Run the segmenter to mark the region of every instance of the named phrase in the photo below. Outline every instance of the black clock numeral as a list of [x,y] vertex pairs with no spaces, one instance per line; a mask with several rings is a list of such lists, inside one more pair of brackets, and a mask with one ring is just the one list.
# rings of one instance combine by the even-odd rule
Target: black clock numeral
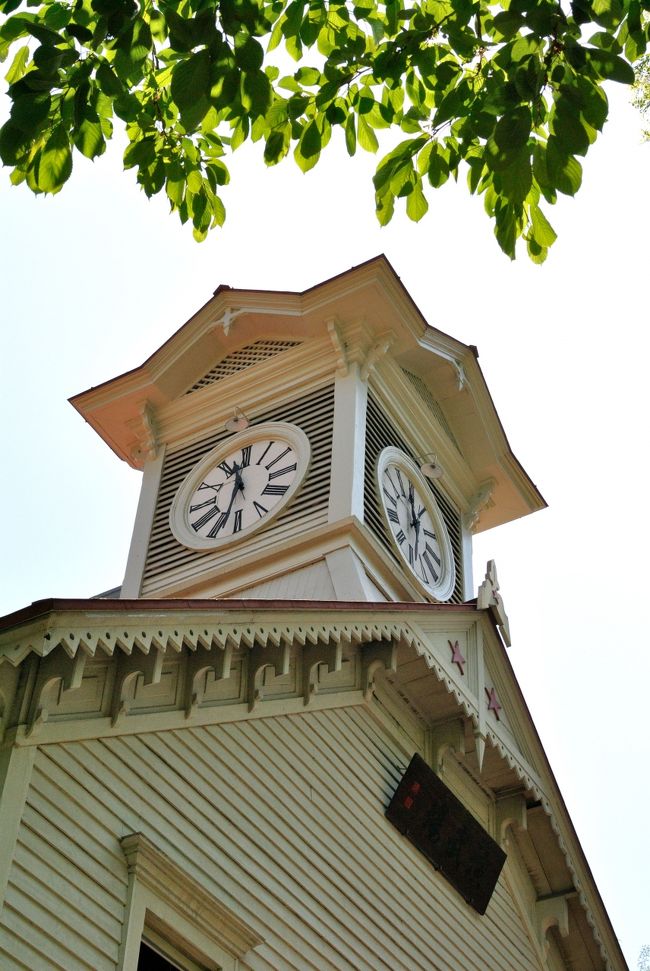
[[297,470],[297,463],[294,464],[275,471],[269,474],[269,481],[273,479],[281,476],[285,474]]
[[413,483],[409,480],[408,479],[409,484],[408,485],[408,496],[409,502],[413,503],[413,505],[415,500],[414,491],[414,487]]
[[242,526],[242,510],[240,509],[235,511],[234,515],[233,530],[233,534],[237,533],[241,530]]
[[420,557],[418,559],[418,565],[422,572],[421,577],[424,583],[428,584],[429,582],[428,575],[426,569],[426,564],[424,560],[424,555],[420,553]]
[[435,560],[438,566],[441,566],[441,559],[431,547],[427,542],[425,546],[425,551]]
[[224,483],[215,484],[211,484],[206,482],[202,482],[199,486],[197,491],[202,490],[208,489],[212,490],[217,493],[222,489]]
[[437,538],[435,534],[427,529],[425,526],[423,529],[424,534],[429,537],[437,541]]
[[224,459],[218,466],[226,475],[227,477],[232,476],[233,470]]
[[211,506],[216,504],[217,500],[217,496],[215,495],[210,498],[200,503],[195,504],[190,506],[189,511],[191,513],[196,511],[207,506]]
[[222,512],[219,518],[210,530],[207,535],[210,538],[215,538],[218,534],[220,530],[224,527],[229,517],[228,512]]
[[409,564],[412,568],[413,567],[414,561],[414,550],[413,546],[410,545],[412,544],[408,544],[408,556]]
[[287,447],[273,459],[270,463],[265,466],[266,469],[269,470],[279,461],[292,450],[290,447]]
[[222,511],[215,505],[214,507],[205,513],[195,521],[191,523],[192,528],[197,532],[217,515]]
[[399,494],[400,490],[398,486],[395,483],[391,475],[391,471],[388,469],[386,469],[384,474],[388,481],[396,496]]
[[242,448],[241,453],[242,456],[240,468],[243,468],[249,466],[251,457],[252,444]]
[[396,507],[396,497],[391,494],[384,486],[382,490],[387,499],[392,505],[392,506]]
[[262,491],[261,495],[273,495],[282,496],[288,491],[289,487],[288,485],[278,484],[274,484],[268,483]]
[[399,524],[399,517],[396,509],[390,508],[387,510],[388,520],[396,524]]
[[253,505],[259,517],[262,518],[268,511],[268,509],[254,500]]
[[260,465],[262,461],[265,457],[271,447],[276,443],[272,439],[267,445],[262,454],[256,463],[256,465]]
[[397,478],[399,482],[400,490],[402,497],[406,498],[406,494],[403,481],[400,470],[396,469]]
[[439,575],[436,571],[432,563],[429,558],[428,547],[422,555],[422,559],[426,565],[433,578],[434,583],[438,581]]
[[402,545],[406,538],[405,534],[401,528],[395,535],[396,540],[400,546]]

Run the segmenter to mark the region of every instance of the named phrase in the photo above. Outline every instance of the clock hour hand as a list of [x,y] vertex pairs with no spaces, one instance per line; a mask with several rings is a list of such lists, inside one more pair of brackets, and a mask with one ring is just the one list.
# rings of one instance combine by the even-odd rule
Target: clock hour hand
[[233,466],[233,471],[235,474],[235,483],[233,491],[233,495],[237,490],[240,490],[244,499],[244,484],[243,479],[241,474],[241,470],[244,466],[240,466],[235,462]]

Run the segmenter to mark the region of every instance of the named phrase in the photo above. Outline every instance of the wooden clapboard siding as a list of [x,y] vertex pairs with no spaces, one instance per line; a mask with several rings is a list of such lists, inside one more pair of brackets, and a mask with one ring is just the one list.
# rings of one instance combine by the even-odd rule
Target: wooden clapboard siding
[[408,760],[364,708],[352,707],[182,730],[49,745],[38,751],[1,926],[0,949],[2,969],[114,969],[126,892],[126,868],[118,840],[128,832],[140,832],[250,925],[265,940],[242,964],[251,971],[318,971],[334,969],[353,971],[485,971],[486,967],[521,971],[539,971],[539,964],[502,877],[485,916],[480,918],[384,818],[385,809]]

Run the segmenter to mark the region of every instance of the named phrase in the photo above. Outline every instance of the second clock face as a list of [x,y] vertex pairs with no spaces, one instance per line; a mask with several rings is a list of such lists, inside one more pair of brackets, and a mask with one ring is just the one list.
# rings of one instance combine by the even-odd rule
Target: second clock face
[[439,600],[447,600],[453,591],[455,576],[452,550],[445,524],[432,492],[415,464],[401,451],[392,447],[384,450],[380,456],[377,471],[380,494],[384,515],[395,547],[421,590]]
[[170,523],[173,532],[184,545],[200,549],[212,548],[243,537],[271,521],[287,503],[304,477],[309,461],[309,445],[305,435],[295,426],[274,423],[248,429],[210,452],[189,475],[179,489],[170,514]]

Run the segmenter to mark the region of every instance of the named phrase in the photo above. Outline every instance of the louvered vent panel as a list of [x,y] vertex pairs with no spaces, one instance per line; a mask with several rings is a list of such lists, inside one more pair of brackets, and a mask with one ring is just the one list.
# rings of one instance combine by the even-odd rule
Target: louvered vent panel
[[[383,412],[376,398],[369,392],[366,425],[366,453],[364,477],[364,522],[396,562],[401,564],[393,549],[383,517],[376,483],[375,472],[378,456],[385,447],[391,446],[396,447],[415,460],[416,455]],[[460,518],[459,513],[442,490],[429,480],[427,483],[434,495],[442,512],[449,533],[455,562],[456,582],[450,601],[456,603],[463,603],[462,560],[462,539]]]
[[291,341],[262,339],[239,349],[229,354],[217,364],[189,389],[186,394],[199,390],[235,373],[275,356],[284,351],[300,345],[301,341]]
[[287,509],[267,529],[256,533],[248,540],[229,549],[206,553],[187,549],[177,542],[169,527],[169,511],[175,494],[186,475],[208,451],[230,436],[224,430],[191,445],[166,454],[144,573],[142,595],[150,594],[164,582],[188,580],[222,562],[232,562],[233,557],[246,555],[253,548],[264,549],[287,535],[296,536],[308,529],[326,522],[327,516],[332,449],[332,431],[334,400],[334,386],[328,386],[295,401],[281,404],[255,417],[252,424],[256,425],[269,421],[284,421],[298,425],[309,438],[312,451],[311,464],[304,485]]
[[460,448],[447,421],[446,417],[439,403],[432,394],[425,382],[418,376],[404,368],[402,368],[403,373],[408,379],[424,403],[425,403],[440,425],[449,439],[460,453]]

